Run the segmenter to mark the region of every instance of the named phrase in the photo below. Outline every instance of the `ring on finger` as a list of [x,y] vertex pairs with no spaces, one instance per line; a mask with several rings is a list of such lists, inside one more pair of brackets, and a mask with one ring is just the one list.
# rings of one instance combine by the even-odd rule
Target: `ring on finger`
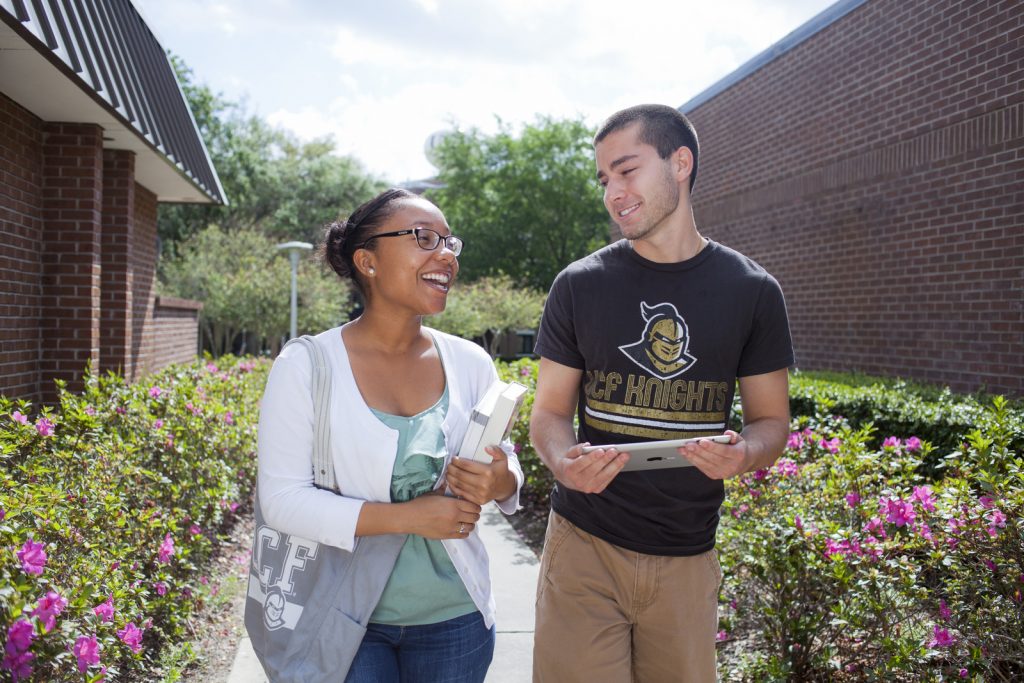
[[461,522],[458,531],[459,534],[464,534],[466,533],[465,528],[465,524]]

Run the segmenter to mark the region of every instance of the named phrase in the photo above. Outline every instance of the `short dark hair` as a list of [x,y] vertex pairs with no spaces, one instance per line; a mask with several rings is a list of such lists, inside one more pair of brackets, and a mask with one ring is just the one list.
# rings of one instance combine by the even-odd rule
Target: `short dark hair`
[[644,104],[623,109],[610,116],[600,127],[594,139],[595,147],[608,135],[634,123],[640,123],[639,141],[656,148],[660,158],[665,159],[681,147],[686,147],[692,152],[693,166],[689,181],[691,193],[697,176],[699,152],[699,144],[696,132],[690,120],[678,110],[666,105]]
[[[403,188],[389,188],[361,205],[346,219],[330,223],[325,227],[323,243],[318,252],[321,259],[329,265],[340,277],[352,280],[360,294],[365,298],[365,291],[353,261],[354,252],[397,210],[401,200],[419,198],[419,196]],[[373,250],[376,241],[368,243],[364,248]]]

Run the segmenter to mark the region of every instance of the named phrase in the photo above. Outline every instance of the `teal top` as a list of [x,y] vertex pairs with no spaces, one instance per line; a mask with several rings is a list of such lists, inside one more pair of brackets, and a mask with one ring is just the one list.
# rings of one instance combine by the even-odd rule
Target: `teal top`
[[[381,598],[369,620],[374,623],[401,626],[432,624],[468,614],[477,610],[441,541],[410,534],[404,544]],[[447,387],[435,405],[412,417],[396,416],[371,409],[375,416],[399,434],[396,460],[392,475],[391,502],[405,502],[432,490],[444,468],[446,449],[442,426],[448,407],[449,399]]]

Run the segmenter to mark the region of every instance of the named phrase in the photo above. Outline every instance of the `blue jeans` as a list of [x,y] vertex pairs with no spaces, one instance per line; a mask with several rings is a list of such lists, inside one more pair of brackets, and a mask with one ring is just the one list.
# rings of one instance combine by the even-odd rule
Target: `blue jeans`
[[495,630],[485,626],[482,616],[478,611],[434,624],[409,626],[395,626],[370,623],[368,629],[345,680],[346,683],[416,683],[482,683],[492,659],[495,640]]

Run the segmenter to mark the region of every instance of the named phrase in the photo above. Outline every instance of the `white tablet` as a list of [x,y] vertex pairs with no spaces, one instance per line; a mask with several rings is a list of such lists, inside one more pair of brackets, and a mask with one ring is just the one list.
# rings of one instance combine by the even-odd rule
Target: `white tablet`
[[718,435],[716,436],[689,438],[683,439],[616,444],[589,446],[583,447],[583,452],[587,453],[595,450],[614,448],[620,452],[626,452],[630,454],[630,458],[622,471],[638,471],[693,466],[690,462],[678,452],[678,448],[688,443],[694,443],[704,439],[720,443],[730,443],[731,439],[730,435]]

